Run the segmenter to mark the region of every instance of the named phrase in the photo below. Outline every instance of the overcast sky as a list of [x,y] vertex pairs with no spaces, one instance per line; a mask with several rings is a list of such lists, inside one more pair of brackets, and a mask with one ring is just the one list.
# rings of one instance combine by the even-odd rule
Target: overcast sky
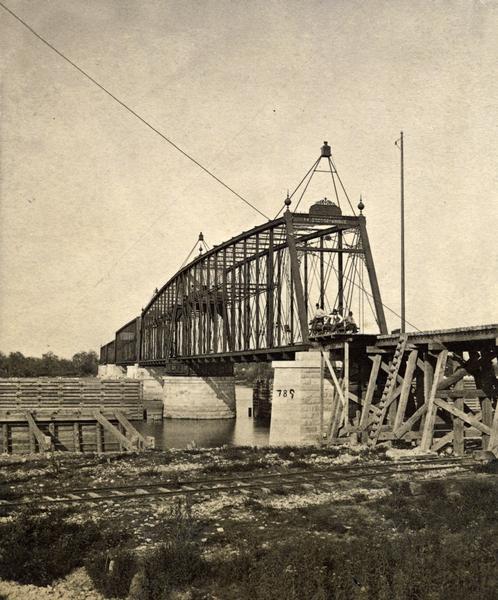
[[[323,140],[328,140],[344,184],[355,203],[363,192],[368,228],[384,302],[399,312],[399,153],[394,143],[402,128],[405,132],[407,248],[407,318],[421,330],[497,322],[498,272],[497,228],[498,96],[498,2],[494,0],[330,0],[198,1],[142,0],[1,0],[58,49],[268,215],[273,215],[317,157]],[[117,328],[138,314],[154,292],[179,268],[202,229],[210,246],[262,222],[263,218],[228,192],[72,68],[0,7],[1,120],[0,125],[0,350],[37,355],[50,350],[64,357],[106,343]],[[304,208],[331,191],[326,185]],[[400,325],[388,312],[389,327]]]

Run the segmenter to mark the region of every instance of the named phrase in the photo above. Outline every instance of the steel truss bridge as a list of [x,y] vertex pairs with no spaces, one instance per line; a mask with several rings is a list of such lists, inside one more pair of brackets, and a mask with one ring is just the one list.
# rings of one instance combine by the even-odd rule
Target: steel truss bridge
[[118,364],[165,365],[172,361],[184,362],[264,360],[281,357],[291,357],[295,352],[309,347],[309,322],[318,304],[329,312],[335,307],[342,313],[354,308],[361,322],[367,300],[379,332],[387,333],[386,321],[364,216],[344,216],[338,205],[325,199],[312,206],[309,213],[294,213],[287,209],[282,216],[241,234],[199,256],[177,272],[153,297],[139,316],[116,331],[115,339],[101,348],[101,362]]

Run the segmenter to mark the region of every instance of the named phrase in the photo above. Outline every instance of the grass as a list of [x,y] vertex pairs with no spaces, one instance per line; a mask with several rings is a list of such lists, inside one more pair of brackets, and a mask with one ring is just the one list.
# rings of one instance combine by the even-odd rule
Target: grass
[[399,484],[392,487],[392,493],[388,500],[379,503],[379,510],[387,518],[400,530],[446,529],[451,532],[468,531],[470,536],[476,528],[496,527],[498,523],[498,516],[496,510],[498,489],[498,485],[493,481],[472,480],[471,482],[463,481],[452,488],[443,481],[429,481],[422,484],[420,497],[412,495],[409,484]]
[[[360,598],[371,600],[445,600],[494,599],[497,581],[495,570],[496,539],[490,534],[477,536],[469,547],[468,540],[459,536],[440,536],[439,532],[418,532],[407,535],[375,535],[369,530],[369,538],[338,541],[326,540],[300,535],[265,551],[255,547],[244,550],[233,560],[212,566],[213,583],[209,587],[219,598],[227,600],[235,597],[241,600],[297,600],[302,598],[345,600]],[[477,568],[470,566],[478,560]]]
[[[0,578],[45,585],[84,563],[96,589],[108,598],[129,598],[133,600],[166,600],[177,595],[194,600],[302,600],[394,600],[494,600],[498,582],[496,563],[498,548],[496,500],[498,496],[498,480],[491,474],[478,473],[435,480],[416,475],[413,481],[392,479],[388,482],[343,481],[332,489],[334,496],[314,505],[300,506],[299,491],[307,501],[307,491],[276,486],[263,493],[247,492],[235,502],[229,494],[214,514],[207,512],[202,497],[193,498],[194,508],[187,500],[163,501],[152,502],[116,504],[112,507],[81,505],[78,513],[56,510],[44,515],[31,515],[26,512],[15,513],[12,520],[0,525]],[[313,456],[341,455],[342,449],[292,448],[261,449],[228,447],[207,453],[169,453],[165,461],[182,456],[190,466],[194,460],[209,472],[224,474],[245,470],[259,473],[261,468],[275,468],[275,456],[296,466]],[[129,465],[134,477],[155,477],[163,455],[155,453],[117,460],[114,474],[111,463],[95,461],[97,477],[126,477]],[[140,525],[152,515],[154,524],[139,535]],[[70,476],[69,462],[63,461],[60,479]],[[143,550],[146,535],[152,539],[146,552],[134,551],[139,544]],[[37,483],[40,469],[51,469],[49,463],[36,463]],[[98,513],[99,525],[81,515]],[[365,452],[365,459],[381,457],[381,452]],[[291,494],[294,509],[286,508],[285,496]],[[181,472],[175,474],[176,480],[189,477]],[[12,470],[17,479],[23,469]],[[383,496],[375,495],[381,485]],[[130,535],[115,533],[130,530]]]
[[[203,579],[207,572],[207,565],[201,554],[200,548],[196,540],[200,524],[193,519],[189,501],[178,500],[173,506],[166,520],[165,527],[165,541],[138,559],[122,548],[118,548],[113,555],[99,553],[98,563],[100,568],[87,569],[97,589],[107,597],[125,598],[130,594],[131,600],[167,600],[173,591]],[[113,570],[109,567],[113,559]],[[107,556],[107,562],[103,561]]]
[[44,586],[68,574],[75,568],[81,566],[88,551],[101,537],[101,533],[95,524],[91,522],[83,524],[76,523],[70,520],[72,513],[67,510],[56,509],[41,515],[33,515],[28,510],[20,512],[14,519],[0,525],[0,578],[20,582]]

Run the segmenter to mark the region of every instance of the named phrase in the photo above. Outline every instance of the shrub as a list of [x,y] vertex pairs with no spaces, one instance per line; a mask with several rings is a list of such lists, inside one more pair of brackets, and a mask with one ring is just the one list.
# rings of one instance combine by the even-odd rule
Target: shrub
[[165,600],[170,597],[171,592],[203,578],[206,573],[206,567],[197,546],[188,542],[177,540],[172,540],[154,549],[142,559],[136,582],[136,586],[131,597],[134,600]]
[[0,578],[27,584],[46,586],[56,579],[66,576],[75,568],[81,566],[87,552],[100,538],[100,533],[93,521],[82,524],[72,522],[67,518],[73,513],[66,509],[54,509],[42,515],[33,515],[27,510],[18,513],[13,520],[0,525]]
[[126,598],[128,594],[131,582],[137,570],[137,560],[134,554],[123,546],[119,546],[113,549],[102,548],[98,551],[93,553],[85,562],[86,569],[93,582],[95,587],[100,593],[106,597],[121,598]]
[[181,588],[205,577],[207,571],[205,562],[202,558],[200,550],[194,539],[198,531],[199,525],[192,516],[189,500],[178,499],[173,506],[167,519],[168,537],[167,541],[144,556],[140,563],[131,595],[133,600],[164,600],[168,598],[173,590]]
[[489,526],[496,524],[498,519],[496,513],[493,509],[496,505],[496,497],[498,490],[498,483],[490,481],[480,481],[462,482],[449,492],[447,482],[435,480],[424,482],[421,487],[423,494],[419,497],[413,497],[407,482],[397,483],[391,486],[392,495],[387,501],[383,501],[381,510],[386,517],[392,520],[397,527],[413,530],[446,528],[453,532],[461,531],[474,527],[477,522],[485,523]]
[[240,600],[300,600],[304,598],[314,600],[363,598],[370,600],[390,600],[394,598],[408,600],[493,600],[498,582],[495,567],[495,555],[498,545],[491,532],[478,535],[470,542],[468,536],[462,534],[443,536],[438,532],[423,531],[404,536],[370,535],[368,540],[364,538],[347,541],[318,540],[311,537],[293,539],[265,551],[254,548],[245,550],[232,560],[218,563],[212,567],[213,580],[222,586],[216,595],[221,598],[236,598]]

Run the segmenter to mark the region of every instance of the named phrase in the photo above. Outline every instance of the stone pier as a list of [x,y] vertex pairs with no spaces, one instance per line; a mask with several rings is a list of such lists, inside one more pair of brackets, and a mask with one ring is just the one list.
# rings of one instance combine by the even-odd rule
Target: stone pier
[[230,419],[236,417],[235,388],[235,380],[233,370],[233,364],[217,364],[213,363],[190,366],[177,362],[172,362],[166,366],[156,367],[143,367],[136,364],[128,366],[126,370],[116,365],[100,365],[99,370],[99,377],[110,378],[125,377],[131,379],[138,379],[142,381],[144,407],[147,413],[152,412],[157,413],[158,403],[162,409],[163,418],[188,419]]
[[204,363],[191,366],[181,365],[181,368],[170,369],[169,373],[164,378],[164,417],[180,419],[230,419],[236,417],[235,390],[235,381],[232,363]]
[[164,417],[182,419],[229,419],[236,417],[235,402],[235,385],[234,378],[229,376],[167,376],[164,382]]
[[[321,369],[321,359],[320,352],[297,352],[293,361],[274,361],[272,365],[274,372],[274,377],[269,445],[312,445],[320,443],[330,418],[332,394],[332,383],[324,377],[323,384],[323,418],[321,419],[322,412],[320,387]],[[322,432],[319,430],[322,422]]]

